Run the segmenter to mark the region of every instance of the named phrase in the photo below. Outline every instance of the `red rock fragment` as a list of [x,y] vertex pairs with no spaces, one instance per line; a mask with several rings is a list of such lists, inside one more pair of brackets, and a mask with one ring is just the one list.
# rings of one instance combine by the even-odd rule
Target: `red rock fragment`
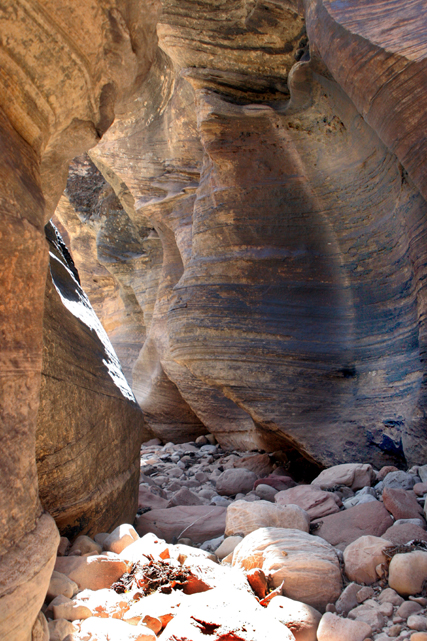
[[393,515],[396,520],[401,519],[419,518],[422,513],[422,508],[417,501],[415,493],[411,490],[406,490],[386,487],[383,492],[382,496],[384,505],[389,512]]
[[267,593],[268,585],[267,579],[264,572],[258,568],[254,568],[247,573],[247,579],[252,589],[258,598],[264,599]]

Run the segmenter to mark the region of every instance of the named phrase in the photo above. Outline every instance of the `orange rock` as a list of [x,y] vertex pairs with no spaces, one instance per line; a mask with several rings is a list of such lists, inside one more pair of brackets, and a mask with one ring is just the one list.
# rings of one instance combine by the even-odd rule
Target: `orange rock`
[[263,599],[266,595],[268,587],[267,579],[263,571],[259,568],[255,568],[248,571],[247,575],[247,579],[252,589],[256,595],[259,599]]

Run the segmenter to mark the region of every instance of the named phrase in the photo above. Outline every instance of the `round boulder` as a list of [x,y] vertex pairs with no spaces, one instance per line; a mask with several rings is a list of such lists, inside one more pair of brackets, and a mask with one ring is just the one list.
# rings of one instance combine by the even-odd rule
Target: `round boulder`
[[403,596],[415,595],[421,591],[425,580],[427,580],[427,552],[417,550],[406,554],[397,554],[392,558],[389,569],[389,586]]
[[302,509],[296,505],[280,506],[267,501],[260,500],[254,503],[242,500],[233,502],[227,509],[225,535],[229,536],[241,534],[244,536],[260,528],[270,527],[277,528],[290,528],[308,532],[309,530],[310,519],[307,513]]
[[392,544],[383,538],[372,536],[362,536],[345,548],[344,555],[345,571],[348,578],[357,583],[364,583],[368,585],[377,581],[376,567],[381,564],[386,563],[387,560],[383,553],[385,548]]
[[277,587],[285,580],[284,594],[288,597],[307,604],[323,612],[328,603],[334,603],[338,598],[342,589],[342,580],[339,562],[336,552],[332,546],[320,538],[295,529],[271,528],[260,528],[244,538],[234,551],[232,565],[245,570],[257,567],[261,568],[267,576],[270,573],[273,585]]
[[295,641],[317,641],[317,629],[322,616],[315,608],[300,602],[281,596],[277,596],[271,600],[267,608],[267,612],[287,627],[295,637]]
[[244,468],[230,468],[221,473],[216,482],[216,490],[218,494],[225,496],[234,496],[239,493],[245,494],[251,491],[258,476],[253,472]]

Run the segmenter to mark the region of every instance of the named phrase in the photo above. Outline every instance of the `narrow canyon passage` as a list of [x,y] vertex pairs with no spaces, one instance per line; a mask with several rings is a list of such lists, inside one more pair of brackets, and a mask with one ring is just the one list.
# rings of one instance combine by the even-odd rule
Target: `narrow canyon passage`
[[[1,335],[0,637],[6,641],[77,641],[109,637],[80,616],[73,631],[68,608],[96,608],[68,590],[54,595],[78,600],[56,617],[51,601],[53,568],[83,590],[76,566],[116,563],[117,576],[95,585],[94,592],[127,580],[137,591],[130,555],[117,559],[129,545],[149,546],[157,535],[173,563],[155,555],[156,572],[167,574],[182,553],[216,563],[205,583],[213,592],[229,574],[216,551],[236,537],[236,588],[246,593],[250,538],[266,527],[298,532],[277,534],[280,556],[311,549],[327,566],[332,587],[328,595],[307,598],[301,586],[273,594],[315,609],[307,639],[282,621],[282,638],[331,640],[331,629],[353,619],[337,605],[348,582],[374,585],[370,607],[379,610],[383,591],[396,590],[391,614],[361,618],[372,630],[359,639],[387,640],[387,627],[402,626],[393,639],[427,631],[409,625],[416,613],[402,618],[396,598],[424,598],[423,581],[409,592],[393,579],[394,552],[380,551],[371,581],[344,566],[342,554],[361,537],[385,538],[390,546],[425,540],[426,440],[425,293],[427,216],[425,174],[426,34],[423,2],[294,0],[4,0],[0,7],[0,161]],[[267,601],[246,637],[236,627],[188,629],[189,641],[215,634],[220,639],[259,639]],[[186,624],[162,622],[153,635],[167,641],[181,637]],[[262,598],[248,579],[252,606],[277,590],[263,561],[259,567],[268,585]],[[426,554],[422,542],[404,553]],[[316,549],[317,535],[327,547]]]

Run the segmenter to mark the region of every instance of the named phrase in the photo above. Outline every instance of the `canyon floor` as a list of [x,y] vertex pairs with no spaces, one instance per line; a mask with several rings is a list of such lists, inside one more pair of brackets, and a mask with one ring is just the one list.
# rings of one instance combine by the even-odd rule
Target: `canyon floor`
[[187,641],[259,641],[275,639],[285,641],[427,641],[427,529],[424,506],[427,493],[427,465],[414,466],[406,471],[389,466],[376,470],[366,463],[338,465],[324,470],[309,482],[306,478],[294,481],[283,453],[223,451],[210,434],[190,443],[162,445],[157,438],[142,445],[138,513],[133,524],[122,524],[111,532],[77,537],[72,543],[62,536],[46,600],[34,633],[54,641]]

